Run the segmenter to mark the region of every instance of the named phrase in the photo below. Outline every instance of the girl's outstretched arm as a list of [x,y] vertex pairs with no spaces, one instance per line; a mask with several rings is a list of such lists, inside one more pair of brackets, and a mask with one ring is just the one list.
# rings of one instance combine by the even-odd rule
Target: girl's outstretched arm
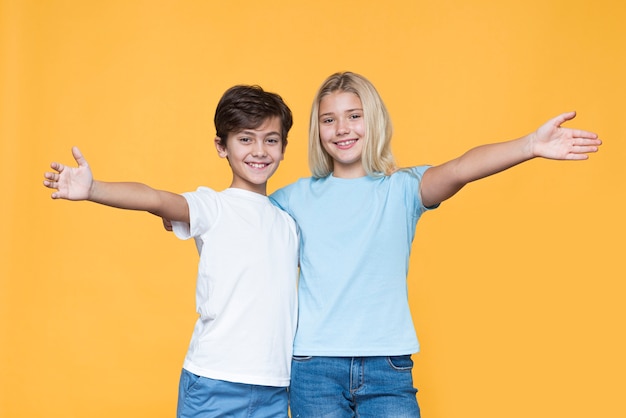
[[94,180],[89,165],[77,147],[73,147],[72,153],[79,167],[71,167],[55,162],[51,163],[51,168],[56,171],[44,173],[44,186],[57,190],[50,196],[54,199],[86,200],[116,208],[145,211],[169,219],[189,223],[189,211],[186,199],[181,195],[165,191],[156,190],[144,184],[139,183],[103,182]]
[[569,112],[560,115],[548,121],[536,131],[521,138],[505,142],[485,145],[474,148],[457,158],[443,164],[431,168],[424,173],[420,192],[423,204],[428,207],[436,205],[451,197],[468,183],[500,172],[528,160],[538,157],[559,160],[583,160],[588,158],[588,154],[597,151],[601,143],[596,134],[591,132],[575,129],[564,128],[560,126],[565,122],[574,118],[576,112]]

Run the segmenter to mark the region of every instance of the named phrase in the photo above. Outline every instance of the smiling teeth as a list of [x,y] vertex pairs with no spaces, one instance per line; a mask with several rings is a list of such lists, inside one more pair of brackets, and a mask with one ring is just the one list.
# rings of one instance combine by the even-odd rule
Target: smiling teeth
[[336,144],[340,146],[346,146],[356,142],[356,140],[346,140],[348,141],[337,142]]
[[267,166],[267,164],[261,163],[249,163],[247,164],[254,168],[263,168]]

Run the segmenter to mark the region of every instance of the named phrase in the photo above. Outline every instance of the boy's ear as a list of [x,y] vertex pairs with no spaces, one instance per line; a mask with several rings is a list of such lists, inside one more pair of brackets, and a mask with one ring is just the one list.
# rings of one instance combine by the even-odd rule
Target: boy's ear
[[222,143],[221,138],[216,136],[214,140],[215,146],[217,150],[219,157],[224,158],[228,157],[227,156],[227,152],[226,147],[221,144]]

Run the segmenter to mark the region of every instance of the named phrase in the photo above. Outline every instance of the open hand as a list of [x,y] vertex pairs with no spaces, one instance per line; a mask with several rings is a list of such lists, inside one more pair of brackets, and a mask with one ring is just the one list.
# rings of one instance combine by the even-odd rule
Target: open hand
[[582,130],[566,128],[561,126],[564,122],[571,120],[576,116],[576,112],[568,112],[560,115],[550,120],[540,127],[532,136],[532,148],[534,156],[552,159],[565,160],[583,160],[588,158],[588,154],[597,151],[602,142],[595,133]]
[[56,190],[51,196],[54,199],[83,200],[88,199],[91,188],[93,184],[93,178],[91,170],[87,162],[77,147],[72,147],[72,154],[79,167],[69,167],[56,162],[51,163],[51,168],[56,172],[45,172],[44,176],[46,180],[43,181],[44,186]]

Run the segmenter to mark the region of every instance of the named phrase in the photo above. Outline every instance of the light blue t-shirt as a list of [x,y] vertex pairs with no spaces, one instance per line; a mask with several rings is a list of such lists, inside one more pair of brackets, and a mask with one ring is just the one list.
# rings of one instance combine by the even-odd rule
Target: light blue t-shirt
[[354,179],[335,178],[331,175],[322,179],[308,178],[302,179],[273,193],[270,198],[275,204],[290,214],[297,222],[301,233],[299,299],[299,317],[294,346],[294,355],[341,356],[371,356],[412,354],[420,350],[408,304],[407,277],[410,252],[417,222],[425,209],[421,203],[419,190],[421,178],[429,166],[417,166],[378,178],[368,176]]

